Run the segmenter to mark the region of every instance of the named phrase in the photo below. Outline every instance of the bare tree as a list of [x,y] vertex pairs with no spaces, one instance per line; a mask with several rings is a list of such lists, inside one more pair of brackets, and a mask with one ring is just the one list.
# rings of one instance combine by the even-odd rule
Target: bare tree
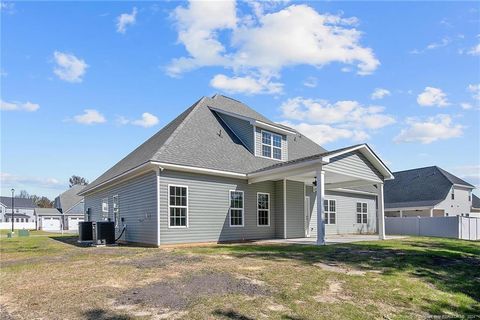
[[17,196],[18,198],[22,198],[27,199],[31,198],[30,194],[25,190],[21,190],[19,194]]
[[88,180],[87,180],[83,177],[78,176],[76,175],[72,175],[69,180],[69,187],[73,187],[75,185],[84,185],[88,184]]

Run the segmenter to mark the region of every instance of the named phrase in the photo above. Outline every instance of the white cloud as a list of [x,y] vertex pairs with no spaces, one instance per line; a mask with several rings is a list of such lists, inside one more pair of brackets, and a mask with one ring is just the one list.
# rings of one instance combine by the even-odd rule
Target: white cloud
[[472,104],[468,103],[463,102],[465,103],[460,103],[461,108],[465,110],[468,110],[473,108]]
[[361,32],[353,26],[358,22],[356,18],[344,18],[339,15],[322,14],[307,5],[292,5],[277,11],[270,9],[268,13],[254,5],[252,15],[243,14],[233,1],[214,2],[210,1],[191,1],[187,7],[180,6],[176,8],[172,15],[177,24],[178,40],[186,49],[188,56],[173,59],[167,68],[168,75],[176,76],[200,67],[219,66],[232,70],[235,78],[249,76],[253,73],[258,78],[279,77],[281,70],[287,66],[304,65],[319,67],[332,63],[338,63],[357,66],[359,75],[372,74],[380,64],[374,55],[373,50],[360,44]]
[[408,127],[401,130],[400,134],[395,137],[394,141],[398,143],[419,142],[423,144],[428,144],[440,140],[455,138],[462,136],[464,127],[461,125],[452,123],[452,118],[448,115],[440,114],[422,121],[415,118],[408,118],[406,121]]
[[429,50],[434,50],[440,48],[445,47],[452,43],[452,39],[448,37],[444,37],[438,42],[433,42],[429,44],[423,49],[414,49],[409,52],[411,54],[420,54],[424,53]]
[[308,99],[300,97],[296,97],[288,100],[281,105],[281,109],[283,113],[283,117],[287,119],[304,121],[315,124],[340,124],[346,127],[353,127],[357,128],[362,127],[369,129],[378,129],[389,125],[395,122],[395,119],[389,115],[383,114],[384,107],[378,106],[362,106],[358,101],[339,101],[334,103],[330,103],[325,100],[320,100]]
[[145,111],[142,115],[140,119],[134,120],[130,120],[127,118],[123,116],[117,116],[116,121],[117,125],[123,125],[130,124],[144,127],[146,128],[154,126],[158,124],[159,122],[159,118],[154,115],[150,113],[146,112]]
[[135,6],[132,11],[132,13],[124,13],[117,17],[117,32],[124,34],[126,32],[127,26],[129,26],[134,25],[136,21],[137,9]]
[[314,88],[317,87],[317,78],[313,77],[309,77],[304,81],[303,85],[310,88]]
[[40,108],[39,104],[37,104],[29,102],[22,103],[16,102],[8,102],[1,100],[0,101],[0,110],[7,111],[22,111],[33,112],[39,109]]
[[225,75],[221,74],[216,74],[210,82],[210,85],[215,88],[230,93],[260,94],[263,93],[270,94],[281,93],[283,84],[275,82],[271,82],[269,78],[255,78],[250,76],[240,77],[229,77]]
[[426,87],[422,93],[418,95],[417,99],[417,103],[422,106],[433,106],[444,107],[449,105],[447,98],[447,96],[441,89],[432,87]]
[[376,88],[371,95],[371,99],[374,100],[382,99],[387,96],[391,95],[391,93],[389,90],[382,88]]
[[455,167],[452,171],[456,173],[459,177],[474,185],[478,188],[480,187],[480,165],[476,164],[472,165],[466,165]]
[[358,101],[340,101],[333,103],[323,100],[308,99],[299,97],[286,100],[281,106],[282,115],[286,120],[285,124],[291,126],[320,143],[326,143],[335,141],[339,139],[349,139],[357,142],[368,140],[371,134],[369,133],[395,123],[395,119],[390,115],[384,113],[384,107],[378,106],[362,106]]
[[480,55],[480,43],[478,44],[470,49],[471,50],[467,51],[467,54],[471,55],[476,56]]
[[81,124],[91,125],[92,124],[97,124],[106,122],[105,118],[101,113],[96,110],[92,109],[85,109],[83,114],[74,116],[74,121]]
[[65,187],[65,183],[62,183],[58,180],[54,178],[23,176],[19,176],[4,172],[0,172],[0,184],[4,186],[7,185],[10,187],[26,187],[30,188],[34,187],[57,188],[61,188]]
[[314,124],[302,123],[296,124],[286,121],[281,123],[295,129],[301,133],[308,137],[317,143],[321,145],[333,142],[339,140],[344,139],[348,139],[360,142],[367,140],[369,136],[365,131],[359,130],[352,130],[341,128],[337,128],[329,125],[321,124]]
[[82,78],[86,72],[88,66],[84,60],[78,58],[72,54],[64,53],[55,50],[54,55],[54,60],[57,65],[54,69],[54,73],[61,79],[65,81],[75,83],[82,82]]
[[469,92],[472,94],[472,98],[476,100],[480,100],[480,83],[478,84],[472,84],[468,85],[467,90]]
[[141,119],[131,121],[133,125],[141,126],[146,128],[154,126],[159,123],[159,119],[151,113],[145,112],[144,114],[143,112]]

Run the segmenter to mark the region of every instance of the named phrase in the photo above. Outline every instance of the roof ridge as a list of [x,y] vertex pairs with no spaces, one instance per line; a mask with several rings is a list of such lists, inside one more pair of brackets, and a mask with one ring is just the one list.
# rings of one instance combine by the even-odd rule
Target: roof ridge
[[417,170],[429,168],[438,168],[438,166],[434,165],[432,166],[428,166],[417,168],[408,169],[404,170],[396,171],[393,173],[397,173],[404,172]]
[[208,97],[204,96],[192,105],[189,109],[191,109],[186,116],[181,122],[174,130],[163,144],[151,157],[151,159],[153,159],[165,149],[172,141],[178,134],[179,132],[185,125],[190,119],[192,115],[197,109],[204,101],[204,100]]

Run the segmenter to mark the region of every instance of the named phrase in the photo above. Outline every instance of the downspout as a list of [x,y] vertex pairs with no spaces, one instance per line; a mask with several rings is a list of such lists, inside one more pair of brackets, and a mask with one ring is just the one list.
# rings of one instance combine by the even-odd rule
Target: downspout
[[283,202],[284,226],[284,239],[287,239],[287,210],[286,191],[286,186],[287,180],[285,177],[283,180]]
[[157,171],[156,169],[156,188],[157,208],[157,246],[160,247],[160,215],[161,211],[160,202],[160,173],[163,172],[164,169],[161,167],[159,167]]

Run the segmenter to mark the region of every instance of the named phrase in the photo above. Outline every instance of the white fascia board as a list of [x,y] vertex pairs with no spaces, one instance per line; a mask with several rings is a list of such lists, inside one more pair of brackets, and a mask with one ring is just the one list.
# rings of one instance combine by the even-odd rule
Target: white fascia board
[[290,175],[296,175],[304,172],[308,170],[316,170],[317,167],[325,163],[321,157],[317,159],[311,160],[295,164],[288,165],[282,166],[259,172],[253,173],[248,174],[249,183],[254,183],[268,180],[273,179],[277,179],[286,177]]
[[453,184],[453,186],[457,187],[461,187],[470,189],[474,189],[476,188],[471,186],[460,184]]
[[341,151],[337,153],[334,153],[324,157],[326,159],[330,160],[331,158],[339,156],[353,151],[360,150],[367,158],[383,175],[385,180],[391,180],[395,178],[392,173],[373,152],[366,144],[363,144],[358,146],[346,149]]
[[94,190],[101,189],[106,185],[112,183],[117,184],[125,180],[127,180],[149,171],[151,170],[155,170],[155,166],[153,166],[151,162],[146,162],[125,172],[121,174],[103,182],[89,190],[85,190],[85,189],[78,193],[79,196],[83,196],[87,194],[92,193]]
[[269,130],[279,132],[286,134],[296,134],[297,132],[292,130],[288,130],[288,129],[277,126],[270,124],[257,120],[252,120],[254,121],[250,123],[255,126],[256,126]]
[[234,113],[217,108],[213,107],[208,107],[212,110],[216,112],[234,117],[240,119],[247,121],[252,125],[271,130],[278,132],[281,132],[287,134],[296,134],[297,132],[293,130],[289,130],[285,128],[271,124],[252,118],[244,116]]
[[218,176],[230,177],[244,179],[248,178],[246,174],[238,173],[227,171],[197,167],[181,165],[159,162],[152,161],[151,163],[164,169],[171,170],[196,173],[206,174]]
[[423,206],[419,207],[403,207],[389,208],[385,208],[384,211],[401,211],[399,210],[406,211],[414,211],[419,210],[434,209],[434,206]]

